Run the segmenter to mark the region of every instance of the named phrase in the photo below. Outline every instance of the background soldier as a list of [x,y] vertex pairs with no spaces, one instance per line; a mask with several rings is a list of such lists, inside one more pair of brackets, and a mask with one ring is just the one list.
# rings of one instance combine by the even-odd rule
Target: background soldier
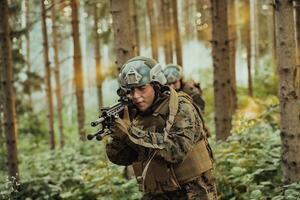
[[185,82],[183,80],[183,76],[182,67],[178,65],[174,64],[168,64],[164,70],[164,74],[165,74],[167,80],[167,84],[177,91],[182,91],[186,93],[191,96],[193,100],[200,108],[203,113],[205,108],[205,103],[202,97],[202,91],[200,85],[200,83],[197,83],[193,81]]
[[207,140],[206,133],[203,128],[204,125],[199,108],[193,104],[191,98],[185,94],[177,94],[175,90],[167,86],[163,86],[167,81],[160,66],[155,60],[143,57],[135,57],[127,62],[122,68],[119,79],[122,87],[130,91],[129,97],[132,101],[136,109],[134,112],[130,110],[133,119],[130,123],[128,110],[125,110],[123,118],[117,118],[111,134],[112,140],[106,145],[106,151],[109,159],[114,163],[120,165],[133,165],[135,175],[140,187],[140,190],[144,192],[143,200],[163,200],[212,199],[217,199],[215,183],[212,174],[213,163],[212,162],[212,153]]

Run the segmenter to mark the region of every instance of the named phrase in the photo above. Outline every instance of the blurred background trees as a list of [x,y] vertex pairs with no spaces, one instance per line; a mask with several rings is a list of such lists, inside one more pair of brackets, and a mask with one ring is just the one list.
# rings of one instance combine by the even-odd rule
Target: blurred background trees
[[[93,131],[89,126],[89,122],[98,116],[100,107],[112,105],[117,99],[116,90],[118,86],[117,77],[118,71],[127,60],[137,54],[155,58],[163,65],[170,63],[176,63],[183,66],[185,78],[201,82],[207,107],[205,114],[206,121],[212,134],[211,140],[215,152],[218,185],[221,199],[229,199],[294,198],[299,190],[300,164],[297,154],[300,150],[299,94],[300,90],[299,49],[299,1],[245,0],[197,0],[52,0],[39,1],[19,0],[1,0],[0,7],[2,16],[0,20],[0,142],[4,144],[0,148],[0,198],[8,198],[23,199],[43,196],[42,199],[64,198],[69,199],[73,198],[94,199],[105,197],[113,199],[135,199],[139,197],[134,180],[127,182],[122,175],[122,169],[109,163],[105,157],[102,142],[85,142],[85,133]],[[17,188],[13,177],[20,178],[20,184]],[[58,143],[61,149],[56,148]]]

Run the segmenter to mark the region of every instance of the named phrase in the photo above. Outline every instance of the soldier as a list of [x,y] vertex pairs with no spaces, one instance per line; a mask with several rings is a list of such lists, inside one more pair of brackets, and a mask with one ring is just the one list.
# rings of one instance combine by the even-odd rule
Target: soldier
[[189,96],[183,93],[179,94],[173,89],[164,85],[166,80],[161,67],[155,60],[148,58],[139,56],[129,60],[122,68],[119,76],[120,86],[130,91],[129,96],[133,103],[136,111],[129,110],[130,114],[133,118],[130,123],[128,109],[126,109],[122,118],[117,118],[111,134],[112,138],[106,146],[106,150],[108,157],[113,163],[126,166],[132,164],[140,190],[144,192],[142,200],[164,200],[217,199],[216,187],[212,173],[213,166],[211,149],[208,143],[206,133],[203,128],[204,124],[199,108],[195,105]]
[[183,81],[183,76],[182,67],[178,65],[174,64],[168,64],[164,70],[164,74],[165,74],[167,80],[167,84],[177,91],[181,91],[186,93],[191,96],[193,100],[200,108],[203,113],[205,108],[205,103],[202,97],[202,91],[199,83],[195,83],[194,81],[186,82]]

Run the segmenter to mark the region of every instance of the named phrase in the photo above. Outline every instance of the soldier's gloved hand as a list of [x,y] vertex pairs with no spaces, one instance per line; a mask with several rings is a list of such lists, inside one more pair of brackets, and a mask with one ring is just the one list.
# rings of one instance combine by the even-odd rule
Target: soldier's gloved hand
[[128,107],[126,106],[124,109],[123,119],[119,118],[116,118],[115,121],[114,125],[111,129],[112,132],[111,137],[121,140],[126,139],[124,138],[128,137],[128,129],[130,125],[130,120],[128,111]]

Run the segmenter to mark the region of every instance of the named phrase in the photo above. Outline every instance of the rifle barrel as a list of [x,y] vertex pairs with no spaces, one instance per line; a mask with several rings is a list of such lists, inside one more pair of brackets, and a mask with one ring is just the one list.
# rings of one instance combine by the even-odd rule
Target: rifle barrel
[[96,126],[103,122],[105,119],[106,118],[102,117],[97,119],[96,120],[91,122],[91,126],[95,127]]

